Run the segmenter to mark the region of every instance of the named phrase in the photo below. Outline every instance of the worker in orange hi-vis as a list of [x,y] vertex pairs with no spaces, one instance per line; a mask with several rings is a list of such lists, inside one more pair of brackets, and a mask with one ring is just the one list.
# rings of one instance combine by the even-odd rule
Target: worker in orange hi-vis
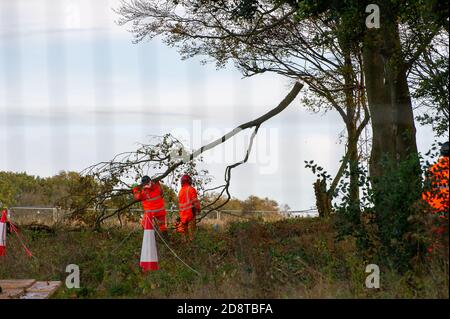
[[[449,198],[449,143],[445,142],[441,147],[441,156],[436,163],[429,168],[427,179],[426,191],[422,193],[422,198],[427,202],[430,207],[432,212],[439,215],[439,223],[438,227],[434,229],[434,235],[438,238],[443,236],[445,237],[448,232],[448,220]],[[437,239],[428,249],[431,254],[435,247],[439,245],[439,239]]]
[[159,230],[163,238],[167,239],[168,238],[166,222],[166,213],[165,204],[163,196],[163,190],[161,185],[159,181],[153,182],[149,176],[143,176],[141,181],[141,185],[134,184],[132,187],[133,194],[135,199],[142,202],[142,204],[144,211],[144,215],[143,222],[149,217],[151,222],[156,224],[154,225],[159,228]]
[[183,235],[183,241],[186,242],[187,235],[192,242],[196,226],[196,216],[200,211],[200,203],[197,197],[197,193],[196,189],[192,185],[192,178],[188,175],[183,175],[181,178],[181,187],[178,198],[179,200],[179,208],[180,220],[179,225],[176,230]]

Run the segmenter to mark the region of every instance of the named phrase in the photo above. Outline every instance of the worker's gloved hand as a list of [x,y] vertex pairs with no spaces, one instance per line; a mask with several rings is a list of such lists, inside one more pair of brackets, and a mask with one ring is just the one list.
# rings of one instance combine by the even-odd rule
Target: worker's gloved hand
[[134,188],[139,186],[139,184],[135,183],[133,184],[132,184],[131,188],[134,189]]

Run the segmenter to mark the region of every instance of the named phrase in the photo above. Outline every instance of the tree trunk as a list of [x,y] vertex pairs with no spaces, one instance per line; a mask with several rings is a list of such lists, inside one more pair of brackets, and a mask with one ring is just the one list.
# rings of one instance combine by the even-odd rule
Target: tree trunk
[[355,94],[353,86],[355,85],[356,80],[353,75],[354,73],[351,60],[350,51],[342,44],[346,42],[340,42],[344,52],[345,58],[344,66],[345,65],[344,79],[346,88],[344,92],[346,99],[346,113],[347,117],[343,119],[345,120],[348,139],[347,143],[349,164],[350,179],[349,192],[350,199],[352,204],[359,203],[359,191],[358,152],[357,144],[359,137],[357,131],[358,116],[356,111],[358,103],[355,100]]
[[349,194],[352,204],[359,204],[359,170],[358,166],[359,162],[358,151],[358,140],[359,136],[357,135],[357,131],[355,123],[350,123],[347,125],[348,139],[349,165],[350,179],[349,190]]
[[370,161],[370,173],[373,179],[384,176],[382,164],[383,158],[388,158],[397,162],[406,159],[409,155],[417,153],[416,139],[415,134],[416,132],[404,60],[401,54],[401,48],[398,27],[391,17],[387,17],[380,24],[380,29],[371,29],[367,31],[364,41],[363,56],[365,79],[369,109],[371,114],[373,138],[372,149]]
[[393,120],[392,106],[390,102],[390,92],[384,76],[384,62],[380,53],[375,51],[375,46],[365,45],[363,52],[364,70],[368,105],[371,116],[372,134],[372,147],[369,165],[371,177],[377,177],[382,175],[381,161],[382,155],[391,156],[395,153],[395,147],[393,130],[394,118]]
[[391,97],[391,103],[393,107],[393,132],[395,137],[396,157],[399,160],[405,160],[411,154],[417,153],[416,136],[416,131],[411,99],[407,79],[407,66],[402,54],[401,45],[398,26],[395,22],[387,24],[385,40],[389,58],[386,64],[386,76],[390,87]]

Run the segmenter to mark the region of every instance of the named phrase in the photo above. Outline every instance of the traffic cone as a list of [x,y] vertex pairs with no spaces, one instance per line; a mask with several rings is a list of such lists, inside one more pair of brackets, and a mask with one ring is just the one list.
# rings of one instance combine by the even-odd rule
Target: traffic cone
[[151,217],[147,215],[144,215],[144,233],[142,246],[141,253],[140,266],[144,272],[151,270],[159,270],[157,250],[155,236],[155,231],[152,224]]
[[6,237],[7,229],[6,230],[7,223],[6,225],[7,219],[7,211],[5,210],[3,210],[1,214],[0,223],[0,256],[4,256],[6,252]]

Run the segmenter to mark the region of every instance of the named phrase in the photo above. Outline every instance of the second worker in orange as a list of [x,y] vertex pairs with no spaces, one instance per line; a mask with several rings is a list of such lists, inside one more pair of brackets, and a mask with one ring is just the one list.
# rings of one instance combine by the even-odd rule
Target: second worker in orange
[[187,242],[186,237],[189,237],[189,240],[192,241],[196,227],[196,216],[200,211],[200,203],[197,197],[197,193],[196,189],[192,185],[192,178],[188,175],[183,175],[181,178],[181,188],[178,195],[179,205],[180,222],[177,229],[183,236],[183,241]]

